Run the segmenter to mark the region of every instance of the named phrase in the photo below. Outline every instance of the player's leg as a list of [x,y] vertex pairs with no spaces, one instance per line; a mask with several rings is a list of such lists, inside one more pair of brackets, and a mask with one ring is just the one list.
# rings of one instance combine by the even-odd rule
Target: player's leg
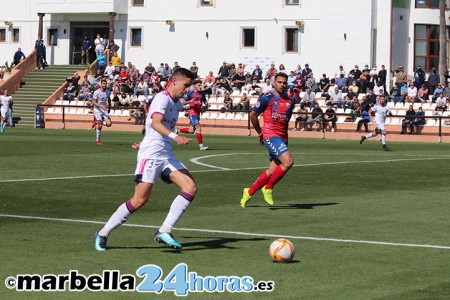
[[361,144],[367,139],[369,139],[377,136],[380,131],[381,133],[381,131],[378,125],[376,125],[376,127],[374,131],[370,133],[365,136],[361,136],[360,143]]
[[386,131],[383,127],[383,129],[381,133],[382,146],[384,151],[390,151],[390,149],[386,144]]
[[[0,131],[3,132],[5,131],[6,122],[6,118],[2,116],[0,118],[1,125],[0,123]],[[3,113],[2,114],[3,116]]]
[[[163,243],[167,246],[172,248],[179,249],[183,247],[175,240],[171,232],[173,228],[182,216],[194,199],[197,192],[197,186],[192,176],[187,169],[176,169],[182,166],[184,167],[180,162],[171,163],[170,170],[174,169],[176,170],[170,171],[166,168],[163,173],[163,180],[167,182],[174,182],[180,189],[180,193],[175,198],[172,203],[169,211],[160,229],[155,233],[154,237],[155,241]],[[166,172],[170,172],[171,173],[167,176]]]
[[107,118],[104,118],[105,125],[108,127],[110,127],[112,124],[111,118],[109,117],[105,117]]
[[189,115],[190,126],[189,127],[185,127],[179,128],[177,133],[179,132],[187,134],[191,134],[195,132],[195,128],[196,124],[195,119],[193,118],[194,116]]
[[294,160],[290,152],[288,150],[278,157],[278,159],[272,161],[269,167],[268,173],[271,174],[267,185],[262,188],[262,192],[265,200],[267,204],[272,205],[274,204],[273,195],[273,189],[276,183],[277,183],[281,180],[294,164]]
[[208,147],[203,145],[203,138],[202,134],[201,129],[202,128],[200,123],[198,123],[195,128],[196,137],[198,142],[199,148],[199,149],[203,151],[208,149]]

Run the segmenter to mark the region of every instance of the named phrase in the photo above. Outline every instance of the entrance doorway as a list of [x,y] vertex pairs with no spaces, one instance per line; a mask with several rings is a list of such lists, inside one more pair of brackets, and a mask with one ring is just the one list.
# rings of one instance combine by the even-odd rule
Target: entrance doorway
[[81,45],[85,35],[87,35],[91,42],[91,48],[89,51],[88,62],[91,63],[96,59],[94,41],[98,32],[102,37],[108,37],[109,33],[109,22],[71,22],[70,27],[70,43],[69,64],[81,64]]

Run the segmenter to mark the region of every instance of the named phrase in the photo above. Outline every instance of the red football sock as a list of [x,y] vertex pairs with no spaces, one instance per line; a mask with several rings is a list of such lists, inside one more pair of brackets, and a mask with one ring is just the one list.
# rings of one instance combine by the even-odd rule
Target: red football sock
[[266,186],[266,189],[273,189],[273,186],[285,176],[286,172],[281,167],[281,165],[278,165],[275,169]]
[[270,177],[267,174],[265,170],[263,173],[261,173],[257,180],[256,180],[250,188],[249,191],[249,195],[253,195],[254,193],[260,189],[269,182]]
[[183,133],[189,133],[189,127],[185,127],[187,128],[180,128],[180,132]]
[[196,136],[197,140],[199,145],[203,144],[202,135],[201,133],[197,133]]

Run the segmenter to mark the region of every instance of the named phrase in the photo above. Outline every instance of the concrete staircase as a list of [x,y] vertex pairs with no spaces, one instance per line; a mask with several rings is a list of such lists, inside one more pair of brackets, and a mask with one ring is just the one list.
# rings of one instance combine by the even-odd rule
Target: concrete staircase
[[36,105],[42,103],[57,89],[64,83],[66,78],[73,75],[75,72],[83,70],[84,67],[80,65],[52,65],[41,71],[38,70],[30,72],[22,81],[23,83],[21,88],[12,95],[14,103],[13,108],[13,121],[17,126],[24,127],[34,127],[34,114]]

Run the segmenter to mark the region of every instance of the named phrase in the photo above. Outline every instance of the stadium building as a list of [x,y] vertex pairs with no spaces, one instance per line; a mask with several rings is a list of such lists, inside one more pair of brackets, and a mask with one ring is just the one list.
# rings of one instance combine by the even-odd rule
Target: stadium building
[[[162,62],[172,65],[176,61],[182,66],[189,66],[196,60],[200,75],[204,75],[211,69],[215,74],[223,61],[247,64],[249,72],[258,63],[264,71],[270,63],[284,64],[287,70],[293,69],[299,64],[303,67],[307,62],[317,78],[323,73],[332,75],[341,63],[348,72],[356,63],[361,67],[367,64],[385,65],[389,71],[402,64],[408,73],[412,73],[416,66],[420,65],[427,70],[438,66],[439,40],[439,0],[246,0],[179,0],[167,1],[145,0],[20,0],[16,1],[3,1],[0,13],[0,61],[11,61],[14,53],[20,46],[25,54],[32,52],[37,35],[41,32],[47,48],[47,61],[51,64],[63,65],[80,63],[80,47],[83,36],[87,34],[93,41],[97,32],[113,39],[120,46],[119,55],[125,63],[130,61],[141,69],[151,61],[156,68]],[[447,27],[450,22],[446,11]]]

